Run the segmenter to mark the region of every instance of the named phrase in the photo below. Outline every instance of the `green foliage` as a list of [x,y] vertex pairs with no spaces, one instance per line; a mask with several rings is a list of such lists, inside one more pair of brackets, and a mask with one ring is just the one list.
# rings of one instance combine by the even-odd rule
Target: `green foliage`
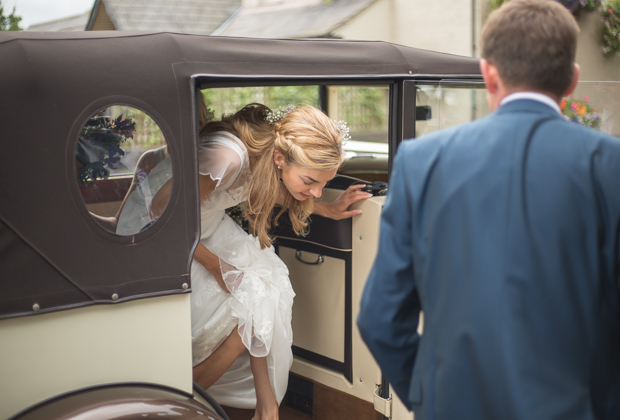
[[[318,86],[282,86],[223,88],[206,89],[202,91],[209,109],[213,110],[216,120],[222,116],[234,113],[248,104],[255,102],[264,104],[274,109],[292,104],[297,106],[302,105],[318,106]],[[387,88],[367,87],[350,87],[342,86],[337,88],[337,99],[338,107],[336,120],[345,120],[351,133],[387,131],[388,123],[388,102],[389,92]]]
[[19,31],[23,29],[19,25],[19,23],[23,18],[15,15],[15,7],[10,15],[4,16],[4,6],[2,5],[2,1],[0,1],[0,31]]
[[284,107],[289,104],[300,105],[307,105],[318,106],[318,90],[317,86],[268,86],[266,87],[247,87],[215,89],[207,89],[202,91],[208,108],[214,111],[216,119],[222,116],[234,113],[249,103],[263,103],[271,108],[280,107]]
[[593,11],[597,9],[601,6],[602,2],[602,0],[585,0],[585,4],[583,5],[582,9],[586,11]]
[[389,93],[387,89],[372,87],[367,88],[359,87],[338,87],[338,119],[346,121],[349,127],[350,132],[355,133],[362,132],[387,131],[388,127],[388,120],[389,110],[388,97]]
[[510,0],[491,0],[490,5],[490,10],[492,11],[496,9],[502,5],[503,4],[509,1]]
[[[147,114],[143,112],[132,112],[131,114],[127,113],[135,123],[137,134],[133,139],[136,147],[141,150],[145,150],[160,147],[166,145],[161,129],[153,119]],[[128,110],[124,110],[124,112],[128,112]]]
[[608,0],[603,6],[600,13],[601,20],[600,39],[602,52],[606,56],[620,55],[620,0]]

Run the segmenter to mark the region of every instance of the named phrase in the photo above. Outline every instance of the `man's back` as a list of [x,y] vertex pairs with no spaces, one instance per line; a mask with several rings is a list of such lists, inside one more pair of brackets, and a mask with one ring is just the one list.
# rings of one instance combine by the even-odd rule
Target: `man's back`
[[[416,419],[453,420],[552,420],[620,420],[620,312],[618,284],[620,277],[620,140],[564,121],[556,104],[575,90],[581,70],[575,60],[579,28],[573,15],[556,0],[510,0],[491,13],[483,29],[480,67],[487,91],[487,102],[492,114],[478,121],[401,144],[392,169],[389,192],[382,214],[379,252],[363,293],[358,324],[362,336],[398,395],[416,414]],[[416,334],[421,310],[424,314],[424,334]]]
[[620,220],[620,141],[565,122],[557,112],[543,104],[523,99],[503,106],[497,112],[478,122],[434,134],[401,146],[399,159],[408,162],[397,182],[392,178],[390,194],[404,181],[403,190],[411,206],[412,234],[416,292],[425,316],[424,332],[419,346],[410,392],[414,403],[417,398],[424,418],[458,419],[468,412],[476,419],[561,419],[620,418],[620,316],[618,300],[618,256]]

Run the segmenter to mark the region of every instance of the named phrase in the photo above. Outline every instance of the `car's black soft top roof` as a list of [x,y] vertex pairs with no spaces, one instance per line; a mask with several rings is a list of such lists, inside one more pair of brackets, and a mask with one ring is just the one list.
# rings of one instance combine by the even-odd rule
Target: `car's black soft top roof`
[[[56,32],[52,33],[22,32],[5,32],[0,37],[0,52],[16,42],[25,55],[43,65],[59,61],[74,60],[78,54],[85,65],[85,59],[101,63],[122,58],[138,65],[137,71],[151,64],[202,63],[201,72],[216,75],[259,76],[307,76],[311,77],[352,76],[382,77],[386,76],[427,75],[431,76],[472,75],[479,76],[478,59],[413,48],[379,41],[363,41],[324,39],[307,39],[285,40],[219,37],[167,33],[149,33],[102,31],[88,32]],[[41,48],[48,51],[50,55],[40,55]]]
[[[188,292],[182,285],[188,283],[192,249],[199,235],[199,214],[196,182],[196,131],[193,76],[202,75],[223,79],[238,78],[394,78],[479,76],[477,59],[427,51],[380,42],[329,40],[279,40],[228,38],[164,33],[75,32],[66,33],[0,32],[0,224],[0,318],[20,316],[98,303],[111,303],[144,297]],[[120,237],[102,229],[87,212],[78,188],[75,172],[75,147],[79,131],[89,116],[99,109],[114,103],[123,103],[142,109],[154,118],[162,129],[169,145],[175,170],[174,185],[170,203],[160,220],[144,232],[131,237]]]

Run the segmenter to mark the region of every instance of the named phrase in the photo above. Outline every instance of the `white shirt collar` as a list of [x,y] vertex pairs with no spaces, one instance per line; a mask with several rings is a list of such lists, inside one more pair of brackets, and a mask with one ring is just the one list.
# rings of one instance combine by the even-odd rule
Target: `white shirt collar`
[[534,92],[524,91],[526,92],[518,92],[512,93],[503,98],[501,102],[500,101],[500,106],[505,104],[516,100],[527,99],[537,101],[541,103],[545,104],[555,110],[561,115],[561,111],[559,105],[552,99],[550,97],[540,93]]

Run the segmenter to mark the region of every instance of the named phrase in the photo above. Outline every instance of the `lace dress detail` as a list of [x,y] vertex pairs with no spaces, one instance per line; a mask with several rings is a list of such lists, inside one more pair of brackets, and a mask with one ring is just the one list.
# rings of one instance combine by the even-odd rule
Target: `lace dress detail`
[[217,187],[201,203],[201,242],[214,254],[219,257],[222,276],[230,293],[224,292],[210,273],[201,265],[194,261],[191,268],[192,293],[191,297],[193,365],[198,364],[208,357],[238,325],[239,334],[249,353],[239,358],[227,372],[208,391],[220,404],[240,408],[255,408],[256,400],[249,355],[267,358],[270,380],[278,402],[282,401],[288,382],[288,372],[292,363],[292,337],[291,318],[294,293],[288,276],[288,269],[275,253],[273,247],[261,249],[258,240],[244,231],[223,211],[246,200],[251,172],[247,151],[241,140],[226,132],[218,132],[202,139],[199,151],[199,172],[217,181]]

